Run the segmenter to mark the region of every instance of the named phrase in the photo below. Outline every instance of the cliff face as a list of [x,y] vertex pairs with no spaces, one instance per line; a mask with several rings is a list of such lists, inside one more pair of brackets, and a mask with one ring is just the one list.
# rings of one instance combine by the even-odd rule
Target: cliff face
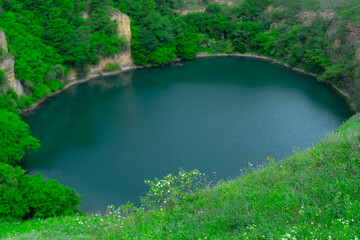
[[5,34],[0,28],[0,46],[6,51],[4,52],[8,52],[7,43],[5,35]]
[[360,61],[360,25],[351,24],[347,24],[348,31],[349,33],[347,38],[356,49],[357,49],[355,54],[358,60],[359,59]]
[[330,19],[334,18],[335,14],[337,14],[333,11],[327,10],[323,11],[307,11],[299,13],[297,16],[305,26],[311,26],[313,21],[317,18],[320,17],[326,20],[330,20]]
[[133,66],[133,60],[131,56],[131,27],[130,29],[131,24],[129,16],[122,13],[117,10],[111,8],[107,8],[110,15],[111,20],[115,21],[118,25],[117,30],[117,35],[121,38],[125,39],[128,47],[126,51],[120,52],[111,57],[105,58],[101,58],[100,62],[96,65],[92,66],[90,69],[90,75],[96,75],[100,72],[104,71],[109,64],[116,65],[123,69]]
[[13,56],[12,56],[8,54],[8,50],[6,38],[5,34],[1,29],[0,32],[0,46],[4,51],[5,49],[5,54],[1,57],[0,58],[0,68],[5,74],[7,78],[8,82],[6,88],[14,90],[18,95],[22,95],[23,93],[23,88],[19,80],[15,78],[14,68],[14,64],[15,64]]

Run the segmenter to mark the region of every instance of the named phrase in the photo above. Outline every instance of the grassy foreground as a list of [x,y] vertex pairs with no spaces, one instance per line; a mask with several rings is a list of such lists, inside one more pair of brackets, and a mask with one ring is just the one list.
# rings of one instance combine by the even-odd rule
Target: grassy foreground
[[282,162],[275,163],[271,162],[264,168],[242,176],[232,181],[220,183],[214,188],[197,192],[177,202],[173,207],[149,211],[139,210],[132,211],[129,216],[124,216],[124,211],[114,211],[111,215],[103,217],[89,215],[52,218],[44,220],[31,220],[19,223],[4,223],[0,225],[0,238],[5,239],[116,239],[360,239],[360,113],[352,118],[314,147],[304,152],[295,154]]

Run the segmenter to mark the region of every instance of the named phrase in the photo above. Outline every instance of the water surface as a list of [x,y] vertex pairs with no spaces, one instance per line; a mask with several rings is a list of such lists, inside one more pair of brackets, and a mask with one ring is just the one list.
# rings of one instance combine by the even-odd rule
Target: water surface
[[33,135],[40,139],[42,146],[39,151],[29,154],[24,161],[24,168],[30,170],[30,175],[39,172],[49,178],[57,179],[60,183],[76,189],[83,197],[82,209],[89,212],[104,211],[108,205],[120,205],[129,201],[139,204],[139,195],[145,195],[147,188],[143,179],[161,178],[169,173],[176,173],[181,166],[186,170],[196,169],[207,174],[217,173],[218,178],[236,177],[240,170],[250,162],[254,165],[262,164],[268,156],[279,159],[289,156],[295,150],[303,150],[321,140],[324,136],[337,127],[352,114],[345,101],[335,90],[311,77],[285,69],[277,65],[255,59],[237,58],[206,58],[184,63],[178,66],[134,70],[115,76],[91,80],[87,83],[71,87],[58,96],[43,104],[25,119],[31,127]]

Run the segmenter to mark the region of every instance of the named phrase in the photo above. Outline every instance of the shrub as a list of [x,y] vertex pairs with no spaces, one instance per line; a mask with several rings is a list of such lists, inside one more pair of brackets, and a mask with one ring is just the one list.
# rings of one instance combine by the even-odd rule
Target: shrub
[[176,55],[176,49],[175,47],[167,46],[163,46],[165,47],[158,48],[151,54],[149,59],[150,61],[153,66],[159,66],[164,64],[175,60],[177,56]]
[[168,175],[161,180],[155,179],[155,181],[145,180],[145,183],[150,186],[149,193],[148,191],[147,196],[142,198],[141,201],[143,206],[150,209],[154,209],[164,207],[174,207],[178,201],[184,199],[188,196],[193,192],[205,187],[208,181],[205,177],[205,174],[201,173],[197,170],[194,170],[187,172],[182,169],[180,169],[179,173],[175,176],[171,174]]
[[103,70],[106,71],[113,71],[121,69],[121,67],[119,63],[107,63]]
[[16,94],[16,98],[17,96],[18,95],[14,92],[10,91],[7,93],[10,93],[8,97],[8,95],[4,95],[0,94],[0,109],[10,111],[8,112],[18,113],[18,111],[16,107],[16,102],[15,104],[14,97],[10,95],[14,94],[12,93]]
[[61,215],[67,215],[78,212],[78,207],[80,203],[81,197],[76,194],[75,190],[69,188],[61,185],[56,180],[44,180],[40,173],[34,176],[26,175],[24,170],[19,167],[15,168],[7,164],[0,163],[0,219],[10,220],[21,219],[51,217]]
[[176,39],[177,43],[177,56],[185,60],[189,60],[194,59],[196,55],[199,38],[198,34],[197,33],[187,32],[188,33],[178,35]]
[[38,140],[30,135],[29,127],[26,123],[22,121],[20,117],[16,114],[0,108],[0,162],[8,164],[13,165],[17,164],[21,160],[25,153],[25,150],[33,150],[38,149],[40,145]]

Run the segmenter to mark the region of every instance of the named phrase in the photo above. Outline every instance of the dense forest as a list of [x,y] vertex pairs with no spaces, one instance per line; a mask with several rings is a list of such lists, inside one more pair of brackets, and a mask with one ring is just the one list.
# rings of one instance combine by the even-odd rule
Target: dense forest
[[[245,0],[238,4],[226,6],[206,0],[198,2],[199,6],[206,7],[205,11],[182,14],[183,7],[189,4],[183,0],[67,0],[63,1],[53,0],[38,1],[32,0],[0,0],[0,28],[5,32],[9,50],[7,54],[0,47],[0,62],[7,57],[13,57],[15,61],[15,75],[22,83],[25,94],[20,96],[14,91],[7,87],[7,76],[0,69],[0,220],[22,220],[33,218],[67,215],[79,212],[80,197],[75,191],[61,185],[54,180],[46,180],[39,174],[35,176],[27,175],[19,165],[26,152],[38,149],[41,143],[31,135],[29,127],[18,114],[24,109],[67,85],[67,76],[75,69],[79,79],[86,76],[90,66],[129,47],[125,40],[116,35],[116,23],[109,18],[109,8],[116,9],[130,16],[132,33],[131,50],[135,65],[144,66],[160,66],[177,59],[188,60],[194,59],[197,53],[252,53],[266,56],[318,75],[318,80],[330,82],[349,95],[349,101],[358,110],[360,106],[360,83],[359,60],[355,54],[360,45],[360,41],[349,39],[349,24],[360,24],[360,3],[356,0],[341,1],[309,0],[296,1],[276,0]],[[311,15],[310,21],[304,17],[304,12]]]

